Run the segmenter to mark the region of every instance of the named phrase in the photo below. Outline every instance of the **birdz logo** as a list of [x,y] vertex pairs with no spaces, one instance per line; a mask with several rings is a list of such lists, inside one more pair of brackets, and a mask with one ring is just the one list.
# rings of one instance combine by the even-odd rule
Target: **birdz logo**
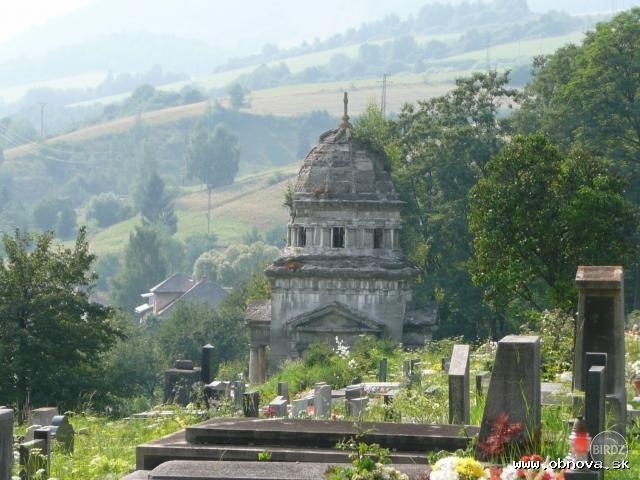
[[592,439],[590,447],[590,455],[593,460],[601,464],[604,469],[622,469],[629,468],[629,464],[627,459],[628,447],[625,438],[620,434],[614,431],[605,431],[598,434]]

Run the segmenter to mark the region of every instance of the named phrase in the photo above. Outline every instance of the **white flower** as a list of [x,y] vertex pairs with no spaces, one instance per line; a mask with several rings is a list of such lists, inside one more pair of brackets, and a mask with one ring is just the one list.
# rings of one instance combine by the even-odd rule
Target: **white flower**
[[514,465],[510,464],[503,469],[501,474],[500,477],[501,480],[518,480],[518,472]]

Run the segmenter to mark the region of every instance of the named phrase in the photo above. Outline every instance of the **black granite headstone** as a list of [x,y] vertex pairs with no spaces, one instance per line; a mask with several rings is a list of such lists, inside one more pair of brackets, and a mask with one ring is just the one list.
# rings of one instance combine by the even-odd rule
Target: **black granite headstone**
[[213,373],[213,352],[214,348],[211,344],[207,344],[202,347],[201,362],[201,381],[207,384],[212,381]]

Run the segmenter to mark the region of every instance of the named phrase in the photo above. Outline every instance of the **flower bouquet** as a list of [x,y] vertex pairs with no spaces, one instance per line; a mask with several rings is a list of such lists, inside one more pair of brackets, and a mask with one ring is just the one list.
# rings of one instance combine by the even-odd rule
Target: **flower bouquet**
[[429,476],[429,480],[486,480],[490,479],[490,472],[481,463],[470,457],[460,457],[450,456],[438,460],[433,466]]

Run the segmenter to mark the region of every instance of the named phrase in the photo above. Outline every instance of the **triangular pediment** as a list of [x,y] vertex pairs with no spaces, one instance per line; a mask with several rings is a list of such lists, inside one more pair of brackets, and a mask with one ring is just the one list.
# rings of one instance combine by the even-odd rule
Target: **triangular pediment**
[[339,334],[348,333],[363,333],[380,334],[384,329],[384,325],[345,305],[339,302],[334,302],[297,316],[285,323],[286,327],[289,332],[302,332],[325,333]]

